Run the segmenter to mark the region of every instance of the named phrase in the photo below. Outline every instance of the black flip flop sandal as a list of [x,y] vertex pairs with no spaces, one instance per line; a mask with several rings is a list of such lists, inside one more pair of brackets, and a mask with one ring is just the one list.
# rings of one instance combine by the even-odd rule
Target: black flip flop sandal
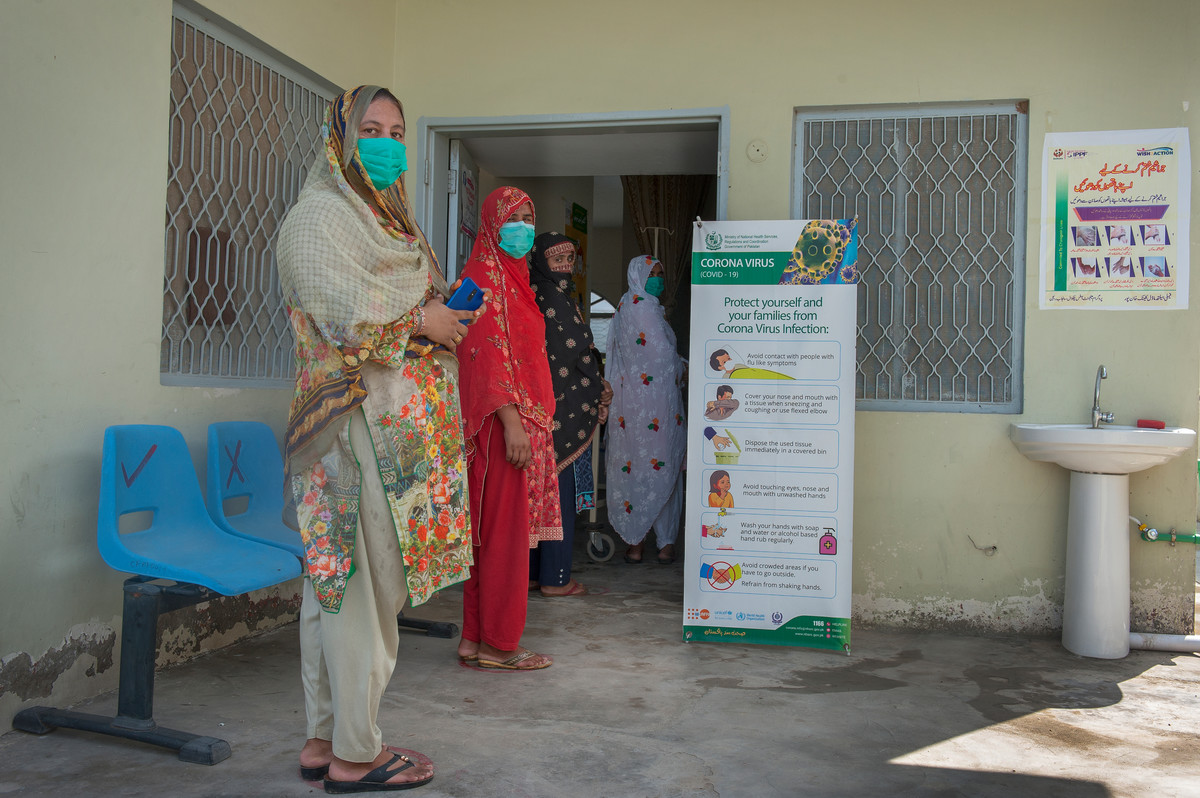
[[[343,794],[368,792],[398,791],[419,787],[432,781],[433,776],[417,781],[398,783],[388,783],[389,779],[410,768],[415,767],[414,762],[406,756],[394,752],[390,760],[374,769],[356,781],[334,781],[325,776],[324,783],[325,792],[331,794]],[[400,766],[396,767],[397,762],[402,762]]]
[[300,766],[300,775],[303,780],[310,781],[320,781],[324,779],[329,769],[329,765],[310,767]]

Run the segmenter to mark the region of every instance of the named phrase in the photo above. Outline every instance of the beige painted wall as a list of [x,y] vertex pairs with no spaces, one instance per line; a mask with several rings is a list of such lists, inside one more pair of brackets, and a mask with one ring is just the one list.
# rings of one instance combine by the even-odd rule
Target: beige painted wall
[[[23,703],[64,704],[116,686],[116,667],[87,677],[97,658],[105,643],[119,627],[121,576],[105,566],[97,553],[95,532],[100,448],[104,427],[121,423],[166,423],[180,428],[196,456],[203,457],[206,426],[214,420],[263,420],[281,433],[291,392],[282,390],[215,390],[161,387],[158,372],[164,265],[163,224],[166,192],[170,0],[8,0],[0,4],[0,98],[10,118],[0,135],[8,166],[0,198],[0,262],[5,280],[0,329],[6,341],[1,392],[0,449],[8,455],[0,465],[0,547],[5,579],[0,583],[0,662],[19,671],[23,653],[33,662],[75,658],[69,670],[52,683],[52,696],[31,696],[25,702],[0,679],[0,731]],[[336,5],[314,0],[217,0],[209,5],[251,33],[337,83],[389,81],[393,71],[393,0],[346,0]],[[354,23],[356,36],[328,36]]]
[[[613,0],[603,6],[531,0],[518,8],[469,0],[210,0],[209,7],[339,85],[389,82],[406,103],[409,117],[509,115],[730,106],[729,218],[782,218],[790,213],[792,108],[809,105],[1027,98],[1031,101],[1025,397],[1024,420],[1083,420],[1097,363],[1109,365],[1104,404],[1125,420],[1146,416],[1196,426],[1199,312],[1038,312],[1035,300],[1041,137],[1048,131],[1196,125],[1200,64],[1194,54],[1200,5],[1192,2],[1016,0],[1001,4],[864,0],[832,16],[827,4],[807,1]],[[0,328],[6,339],[0,442],[8,457],[0,467],[0,544],[6,569],[0,592],[0,667],[109,633],[118,626],[120,576],[105,567],[95,551],[96,484],[102,429],[117,422],[168,423],[180,427],[197,454],[209,421],[230,418],[260,419],[282,429],[288,392],[163,388],[158,381],[167,128],[170,0],[8,0],[0,5],[0,102],[14,116],[2,134],[8,172],[0,196],[0,259],[6,280]],[[1066,473],[1021,459],[1006,438],[1010,416],[858,413],[854,615],[862,622],[1039,633],[1057,627],[1062,597]],[[1134,628],[1189,632],[1194,547],[1134,544]],[[1132,510],[1160,528],[1194,526],[1196,475],[1187,458],[1132,479]],[[90,678],[86,654],[38,702],[61,704],[115,686],[115,668]],[[754,165],[743,154],[754,137],[768,142],[769,158]],[[5,729],[20,700],[0,694],[0,727]],[[538,67],[505,56],[513,49],[538,55]],[[968,543],[967,535],[999,550],[989,558]]]
[[[586,113],[730,106],[729,219],[786,219],[791,209],[793,108],[803,106],[1024,98],[1030,101],[1025,412],[1021,416],[864,412],[857,413],[854,615],[861,622],[998,631],[1048,632],[1060,625],[1064,567],[1067,472],[1023,459],[1006,438],[1010,421],[1085,421],[1097,364],[1109,366],[1103,404],[1126,422],[1145,416],[1196,427],[1200,312],[1044,312],[1036,307],[1041,140],[1046,132],[1134,127],[1197,126],[1200,72],[1193,45],[1200,30],[1200,3],[1166,0],[1148,6],[1133,0],[1017,0],[1001,3],[859,1],[836,11],[814,0],[657,0],[612,0],[602,6],[531,0],[516,8],[466,0],[398,0],[403,20],[432,35],[408,38],[398,51],[394,84],[412,118]],[[1134,543],[1132,565],[1135,629],[1190,633],[1194,547]],[[1187,454],[1177,462],[1132,478],[1131,508],[1160,528],[1195,526],[1196,472]],[[505,58],[512,42],[536,42],[537,66]],[[757,165],[744,156],[747,143],[757,137],[768,143],[769,157]],[[970,544],[968,535],[981,546],[999,547],[990,558]],[[455,41],[454,58],[445,58],[446,42]]]

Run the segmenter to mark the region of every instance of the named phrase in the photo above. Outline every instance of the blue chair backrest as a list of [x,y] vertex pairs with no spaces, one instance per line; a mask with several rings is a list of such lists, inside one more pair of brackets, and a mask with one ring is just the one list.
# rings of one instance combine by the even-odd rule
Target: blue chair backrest
[[[279,583],[299,575],[299,561],[279,550],[233,537],[213,523],[207,512],[188,448],[181,434],[171,427],[150,425],[111,426],[105,431],[101,470],[101,485],[97,531],[99,552],[107,564],[117,570],[149,577],[199,584],[229,596]],[[122,534],[120,528],[122,515],[147,512],[153,514],[148,528]]]
[[[210,424],[208,431],[207,479],[207,503],[209,512],[215,522],[230,533],[281,548],[299,557],[303,556],[301,539],[298,533],[284,525],[282,520],[284,507],[284,464],[273,432],[269,426],[260,422],[233,421]],[[247,505],[244,511],[234,514],[226,514],[226,501],[245,497]]]

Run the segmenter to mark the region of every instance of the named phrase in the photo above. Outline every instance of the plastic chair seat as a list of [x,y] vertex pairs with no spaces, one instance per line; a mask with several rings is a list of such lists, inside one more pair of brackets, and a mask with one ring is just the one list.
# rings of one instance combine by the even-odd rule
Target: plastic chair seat
[[[207,478],[207,507],[213,521],[231,535],[279,548],[298,558],[304,558],[300,534],[283,523],[284,497],[284,465],[274,434],[269,426],[260,422],[231,421],[210,424],[208,431]],[[247,506],[244,512],[226,516],[225,501],[245,497]]]
[[231,596],[269,587],[300,575],[299,560],[285,551],[234,537],[210,523],[174,527],[169,534],[163,534],[152,529],[123,535],[120,540],[130,557],[122,567],[109,563],[115,568],[140,575],[201,585],[224,595]]
[[[113,426],[106,430],[101,475],[100,510],[98,520],[98,546],[102,557],[113,569],[142,576],[196,584],[225,595],[236,595],[274,585],[300,575],[299,560],[288,552],[230,535],[212,521],[205,506],[190,455],[182,435],[174,428],[154,425]],[[145,511],[154,512],[149,528],[124,534],[120,533],[120,516]]]

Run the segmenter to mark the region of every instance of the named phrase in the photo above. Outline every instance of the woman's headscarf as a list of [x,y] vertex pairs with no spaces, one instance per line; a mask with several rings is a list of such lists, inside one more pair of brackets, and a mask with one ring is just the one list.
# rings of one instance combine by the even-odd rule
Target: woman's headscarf
[[436,255],[412,215],[404,181],[400,179],[382,191],[375,188],[367,175],[357,151],[358,130],[369,106],[377,97],[386,98],[395,102],[404,119],[403,104],[388,90],[378,86],[364,85],[345,93],[332,101],[322,129],[331,170],[342,173],[350,189],[374,211],[381,225],[390,232],[416,239],[432,264],[437,288],[444,294],[448,294]]
[[675,335],[665,318],[664,311],[658,299],[648,294],[645,289],[645,283],[654,265],[660,261],[650,256],[638,256],[630,261],[627,272],[628,290],[623,296],[618,306],[618,310],[609,327],[609,336],[605,353],[608,373],[628,373],[646,358],[646,338],[653,336],[651,340],[663,342],[658,350],[678,361]]
[[538,235],[531,250],[530,277],[538,305],[543,314],[546,332],[546,346],[555,401],[553,432],[556,463],[560,471],[586,451],[598,423],[599,399],[603,388],[597,353],[593,347],[592,335],[571,292],[571,274],[552,271],[549,265],[549,257],[564,252],[574,252],[575,243],[566,236],[553,232]]
[[367,391],[360,372],[381,330],[423,302],[431,284],[444,286],[432,252],[410,213],[402,180],[382,192],[373,189],[356,153],[357,129],[372,99],[384,89],[362,85],[331,101],[322,125],[324,150],[310,171],[296,203],[281,225],[275,248],[280,280],[298,342],[297,384],[285,444],[290,467],[298,452],[319,438],[336,421],[363,402]]
[[522,190],[507,186],[496,189],[483,202],[479,232],[463,274],[493,293],[484,315],[472,323],[469,333],[458,347],[464,431],[470,452],[475,437],[486,419],[503,405],[514,404],[523,416],[546,431],[551,429],[554,410],[554,396],[548,370],[543,317],[536,303],[525,258],[515,258],[499,247],[500,228],[514,211],[531,199]]

